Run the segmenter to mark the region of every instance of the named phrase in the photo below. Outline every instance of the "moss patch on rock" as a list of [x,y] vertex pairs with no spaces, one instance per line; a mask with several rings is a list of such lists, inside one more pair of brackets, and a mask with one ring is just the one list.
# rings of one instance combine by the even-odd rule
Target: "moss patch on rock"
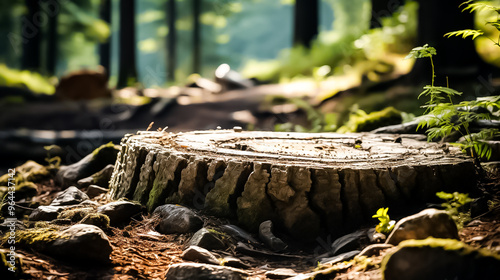
[[80,208],[63,210],[58,216],[57,219],[69,219],[73,222],[78,222],[80,221],[94,210],[93,208],[89,208],[85,207],[87,208]]
[[81,224],[85,224],[94,225],[104,230],[108,229],[110,225],[110,220],[108,216],[104,214],[98,213],[88,213],[80,222]]
[[401,112],[393,107],[388,107],[380,111],[373,112],[368,114],[361,110],[356,111],[355,113],[351,115],[347,123],[338,129],[337,132],[341,133],[358,132],[364,132],[373,130],[380,127],[397,124],[401,124],[402,120]]

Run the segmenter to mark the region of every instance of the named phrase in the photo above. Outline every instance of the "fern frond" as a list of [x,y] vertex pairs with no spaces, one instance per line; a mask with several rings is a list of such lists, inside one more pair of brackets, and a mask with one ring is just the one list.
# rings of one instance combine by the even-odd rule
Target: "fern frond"
[[480,36],[484,34],[484,32],[478,30],[466,29],[464,30],[462,30],[451,32],[446,33],[444,36],[449,38],[453,36],[461,37],[465,39],[466,38],[470,36],[472,36],[472,40],[473,40]]
[[461,4],[460,6],[464,5],[464,4],[468,5],[461,11],[463,12],[469,10],[470,13],[484,9],[488,9],[499,13],[500,9],[494,6],[479,2],[480,3],[470,3],[474,1],[468,1],[466,2]]
[[405,58],[406,59],[415,58],[419,59],[418,58],[432,57],[432,56],[437,54],[436,49],[432,47],[431,47],[427,44],[423,45],[425,46],[413,48],[410,52]]

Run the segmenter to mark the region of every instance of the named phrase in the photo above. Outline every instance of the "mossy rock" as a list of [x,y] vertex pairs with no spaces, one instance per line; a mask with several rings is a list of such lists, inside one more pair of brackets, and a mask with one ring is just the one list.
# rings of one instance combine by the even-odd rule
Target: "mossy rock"
[[80,208],[63,210],[58,216],[57,219],[69,219],[73,222],[79,222],[89,214],[94,211],[94,210],[95,209],[86,207],[87,208]]
[[[49,170],[44,166],[39,164],[31,160],[26,162],[22,165],[15,168],[15,172],[14,181],[16,184],[20,184],[24,182],[39,182],[39,181],[47,178],[51,175]],[[10,177],[9,172],[0,177],[0,186],[8,186],[9,179]]]
[[424,240],[407,240],[400,243],[397,250],[392,253],[386,255],[382,263],[382,272],[385,280],[404,279],[411,280],[424,279],[428,280],[451,279],[471,280],[476,279],[495,279],[500,273],[500,256],[492,252],[485,249],[476,249],[471,247],[460,241],[452,239],[444,239],[428,238]]
[[104,230],[108,229],[110,226],[110,220],[108,216],[104,214],[98,213],[88,213],[80,222],[81,224],[85,224],[94,225]]
[[49,244],[53,242],[59,238],[63,237],[57,230],[57,228],[50,226],[51,227],[46,227],[27,229],[28,230],[17,231],[16,236],[16,246],[24,248],[31,248],[37,250],[44,250]]
[[390,125],[399,124],[402,122],[401,112],[393,107],[388,107],[383,110],[374,112],[367,114],[363,111],[360,110],[350,116],[349,121],[343,126],[339,128],[337,132],[341,133],[356,132],[365,132],[373,130],[377,128]]
[[78,180],[88,177],[103,169],[105,167],[110,164],[114,164],[116,160],[119,149],[111,142],[101,146],[85,157],[78,162],[70,165],[65,166],[61,166],[59,170],[56,175],[56,181],[66,188],[72,185],[76,185]]

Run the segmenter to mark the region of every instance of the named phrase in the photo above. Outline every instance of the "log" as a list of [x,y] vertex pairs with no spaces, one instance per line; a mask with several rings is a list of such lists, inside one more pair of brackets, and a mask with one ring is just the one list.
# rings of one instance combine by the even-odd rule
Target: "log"
[[121,148],[110,183],[110,197],[114,199],[126,198],[140,202],[151,212],[157,207],[166,203],[177,203],[196,208],[221,217],[234,219],[242,226],[255,232],[262,221],[271,220],[294,237],[303,240],[310,240],[323,233],[338,234],[353,229],[367,222],[374,222],[371,216],[381,207],[391,207],[391,213],[435,200],[435,193],[439,191],[466,191],[476,184],[476,176],[473,162],[453,146],[424,142],[421,135],[397,135],[362,133],[357,134],[260,132],[256,131],[211,130],[178,133],[139,131],[136,135],[128,134],[122,139]]

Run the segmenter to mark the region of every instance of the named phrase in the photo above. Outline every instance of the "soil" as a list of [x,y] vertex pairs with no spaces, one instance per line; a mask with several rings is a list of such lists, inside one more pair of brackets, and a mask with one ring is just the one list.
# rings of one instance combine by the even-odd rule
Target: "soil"
[[[92,264],[79,266],[49,257],[30,250],[18,250],[17,254],[22,258],[25,279],[163,279],[168,269],[169,265],[182,262],[181,254],[185,243],[190,238],[190,234],[176,235],[160,235],[150,230],[154,227],[153,221],[144,216],[142,220],[133,220],[130,225],[123,228],[113,228],[107,233],[113,248],[110,265],[104,266],[96,266]],[[475,218],[460,230],[460,240],[476,248],[485,248],[500,254],[500,208],[498,204],[500,200],[500,176],[490,175],[486,178],[481,179],[480,188],[491,196],[491,202],[496,205],[489,211]],[[306,251],[300,250],[292,254],[304,257],[304,259],[269,259],[247,256],[235,252],[235,248],[232,246],[225,251],[214,251],[217,256],[234,255],[253,268],[249,269],[251,275],[250,279],[267,279],[264,274],[268,270],[280,268],[289,268],[299,273],[314,270],[317,266],[305,261],[313,256]],[[380,267],[385,251],[371,257],[365,262],[346,262],[337,264],[332,268],[335,272],[323,279],[345,280],[350,279],[382,279]],[[44,191],[37,199],[41,201],[47,201],[58,189],[51,180],[38,187]],[[204,217],[208,219],[207,226],[215,226],[226,222],[214,217]],[[105,197],[101,196],[94,199],[103,202]]]

